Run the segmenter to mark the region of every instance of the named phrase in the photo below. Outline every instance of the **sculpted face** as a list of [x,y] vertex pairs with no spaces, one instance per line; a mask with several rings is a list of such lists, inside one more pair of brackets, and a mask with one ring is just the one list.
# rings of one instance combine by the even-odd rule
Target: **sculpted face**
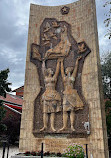
[[54,73],[52,69],[50,68],[47,69],[48,76],[52,76]]
[[67,67],[65,71],[65,74],[68,76],[70,76],[73,70],[73,67]]

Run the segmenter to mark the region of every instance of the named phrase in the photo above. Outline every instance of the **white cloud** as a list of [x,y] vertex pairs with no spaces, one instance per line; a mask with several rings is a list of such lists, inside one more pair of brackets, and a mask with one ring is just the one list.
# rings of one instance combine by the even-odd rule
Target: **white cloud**
[[39,1],[40,0],[36,1],[35,0],[36,4],[40,3],[39,4],[41,3],[41,5],[56,6],[59,5],[68,4],[76,1],[78,0],[45,0]]

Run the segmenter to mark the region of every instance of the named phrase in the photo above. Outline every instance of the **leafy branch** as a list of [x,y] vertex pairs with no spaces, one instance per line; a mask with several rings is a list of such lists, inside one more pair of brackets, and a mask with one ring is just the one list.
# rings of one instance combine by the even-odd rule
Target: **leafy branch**
[[110,6],[110,7],[110,8],[108,12],[106,14],[105,12],[106,19],[104,21],[105,27],[109,28],[107,29],[107,33],[108,34],[104,35],[109,37],[110,40],[111,38],[111,7],[110,4],[111,6],[111,0],[107,1],[103,6],[103,7],[107,7]]

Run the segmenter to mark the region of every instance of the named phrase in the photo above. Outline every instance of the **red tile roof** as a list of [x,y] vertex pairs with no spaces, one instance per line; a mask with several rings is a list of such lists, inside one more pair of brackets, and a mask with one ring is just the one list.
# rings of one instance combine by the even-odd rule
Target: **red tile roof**
[[8,109],[8,106],[10,109],[11,107],[13,111],[13,109],[17,110],[20,110],[21,112],[22,108],[23,100],[22,98],[15,95],[9,94],[7,92],[6,97],[7,98],[5,98],[1,96],[0,95],[0,100],[4,101],[3,102],[3,104],[5,107],[6,105]]
[[15,95],[9,94],[7,92],[6,97],[7,98],[5,98],[1,96],[0,95],[0,100],[1,100],[13,103],[20,105],[24,104],[23,103],[23,99],[22,98]]
[[24,86],[22,86],[12,91],[13,92],[19,91],[20,90],[24,90]]

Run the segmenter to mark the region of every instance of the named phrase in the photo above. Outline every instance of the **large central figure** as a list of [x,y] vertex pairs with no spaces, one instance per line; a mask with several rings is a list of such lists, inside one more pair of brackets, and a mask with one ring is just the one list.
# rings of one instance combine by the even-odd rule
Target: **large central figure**
[[74,70],[73,67],[67,67],[65,73],[64,71],[63,60],[61,60],[61,73],[63,81],[64,86],[63,99],[63,126],[59,131],[65,130],[67,127],[68,116],[68,112],[70,112],[70,116],[71,130],[74,131],[75,131],[74,127],[75,113],[76,110],[83,109],[83,105],[84,106],[82,101],[79,96],[77,90],[73,88],[74,86],[75,81],[77,74],[78,67],[79,63],[79,61],[81,58],[81,56],[79,56],[76,61]]
[[46,89],[42,96],[43,108],[43,121],[44,127],[39,131],[43,131],[47,129],[48,123],[48,117],[49,113],[51,115],[50,119],[51,125],[51,129],[54,133],[56,131],[54,127],[55,113],[60,111],[61,109],[61,99],[60,95],[55,89],[58,76],[59,72],[59,70],[60,62],[58,58],[56,69],[54,76],[53,74],[53,70],[52,72],[51,68],[46,69],[45,66],[45,61],[43,62],[42,67],[43,72],[44,76],[45,87]]

